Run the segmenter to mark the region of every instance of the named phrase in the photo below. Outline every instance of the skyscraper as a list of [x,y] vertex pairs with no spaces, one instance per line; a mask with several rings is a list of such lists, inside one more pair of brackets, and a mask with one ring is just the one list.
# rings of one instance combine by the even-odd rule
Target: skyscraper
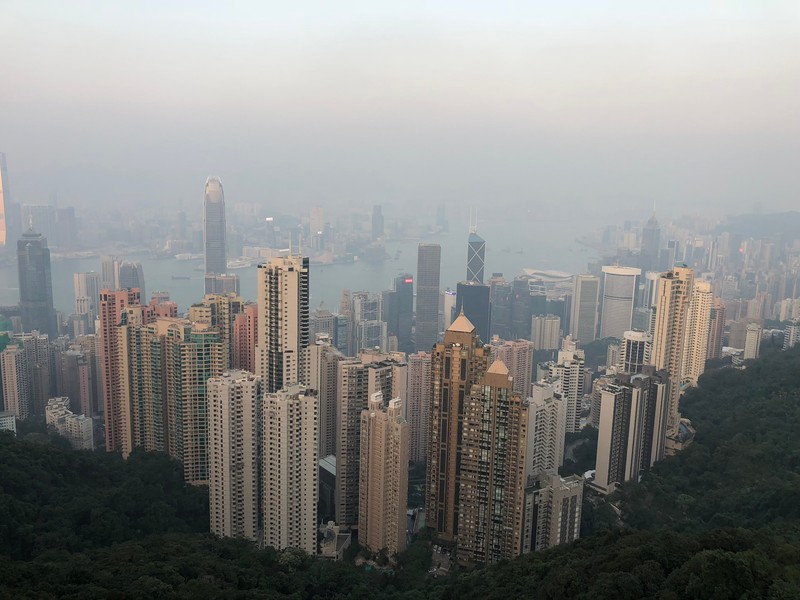
[[17,242],[20,306],[23,330],[29,332],[36,330],[49,335],[52,340],[58,337],[58,330],[55,311],[53,307],[53,293],[52,289],[50,255],[46,238],[29,228]]
[[98,314],[100,300],[101,280],[99,273],[93,271],[82,273],[74,273],[73,279],[75,299],[75,314],[88,314],[91,322],[91,331],[94,331],[94,320]]
[[658,263],[660,244],[660,231],[658,222],[653,214],[642,229],[640,252],[640,265],[643,271],[653,270],[658,268]]
[[441,246],[437,244],[419,244],[418,249],[416,313],[415,346],[418,351],[429,351],[438,340],[438,319],[440,280]]
[[406,414],[409,425],[410,435],[410,459],[414,461],[427,461],[431,392],[431,353],[419,352],[408,356],[408,376]]
[[489,345],[492,361],[499,359],[506,365],[513,380],[512,390],[525,398],[529,395],[532,375],[535,348],[531,341],[524,339],[505,341],[493,338]]
[[722,346],[726,312],[725,303],[719,298],[714,298],[712,304],[710,312],[709,335],[707,351],[707,359],[713,359],[720,358]]
[[617,266],[603,266],[602,270],[604,274],[604,281],[600,330],[600,338],[612,337],[621,338],[624,332],[631,329],[634,302],[638,285],[638,279],[642,271],[637,268]]
[[381,392],[384,397],[406,399],[407,367],[402,353],[385,354],[381,353],[361,352],[357,358],[344,359],[337,362],[337,376],[336,447],[336,521],[342,528],[353,529],[358,527],[359,503],[359,468],[361,447],[360,434],[360,420],[362,411],[368,408],[369,399],[374,392]]
[[384,292],[382,304],[382,318],[387,324],[387,331],[389,336],[397,337],[398,350],[409,354],[414,351],[414,346],[412,334],[413,314],[413,278],[411,274],[405,273],[394,278],[394,290]]
[[[467,281],[457,283],[455,314],[462,312],[475,327],[477,334],[485,344],[490,340],[489,329],[491,316],[490,293],[489,286],[479,283]],[[527,338],[530,334],[530,322],[529,327]]]
[[381,205],[374,205],[372,213],[371,230],[371,236],[373,241],[376,241],[384,237],[384,218],[382,214],[382,209]]
[[330,336],[326,334],[317,334],[314,343],[309,346],[309,388],[316,390],[319,404],[319,456],[323,458],[336,453],[336,443],[337,379],[338,373],[336,365],[345,358],[332,344]]
[[532,383],[530,395],[527,399],[528,435],[525,466],[526,472],[533,474],[544,472],[556,472],[563,464],[567,414],[566,405],[561,396],[556,394],[554,385],[543,381]]
[[471,227],[468,240],[467,259],[467,270],[466,281],[480,284],[484,284],[485,251],[486,243],[477,233],[476,227]]
[[261,429],[263,414],[263,401],[260,378],[244,371],[229,371],[208,381],[209,429],[209,482],[210,528],[213,534],[223,537],[242,537],[257,542],[261,542],[260,513],[260,502],[261,492],[259,486],[263,448]]
[[573,279],[573,292],[570,325],[570,335],[584,345],[596,340],[598,316],[600,280],[597,276],[585,275],[575,275]]
[[232,368],[234,352],[233,336],[234,332],[234,324],[236,317],[244,311],[245,303],[243,299],[234,293],[226,294],[206,294],[201,303],[193,304],[189,309],[188,314],[189,320],[195,323],[204,323],[216,329],[220,335],[220,341],[223,347],[223,371]]
[[261,482],[261,507],[264,532],[264,544],[280,551],[288,547],[300,548],[313,555],[317,553],[318,447],[318,405],[316,396],[301,385],[295,384],[274,393],[265,393],[262,428],[263,444]]
[[513,392],[508,369],[500,360],[496,359],[464,398],[462,416],[455,429],[461,432],[460,440],[459,481],[456,487],[459,498],[457,518],[458,532],[457,556],[460,560],[489,564],[511,559],[522,553],[522,534],[524,511],[525,464],[528,435],[527,409],[520,394]]
[[751,323],[746,326],[745,340],[743,358],[745,360],[755,359],[759,357],[760,351],[761,339],[763,331],[762,327],[756,323]]
[[408,481],[409,440],[408,424],[403,416],[402,401],[398,398],[390,400],[385,408],[382,392],[377,391],[370,396],[368,408],[361,413],[360,428],[359,523],[359,542],[374,553],[384,548],[390,556],[403,551],[406,546],[406,536]]
[[308,257],[291,256],[275,258],[258,266],[258,339],[257,344],[258,372],[266,393],[273,393],[295,383],[305,383],[307,379],[307,351],[309,344],[309,261]]
[[623,373],[635,374],[643,372],[645,365],[651,365],[652,343],[652,337],[644,331],[634,330],[624,332],[620,345],[619,365]]
[[677,266],[661,275],[657,290],[657,297],[653,335],[652,364],[659,370],[664,370],[668,373],[670,386],[669,393],[669,407],[667,427],[668,437],[677,436],[680,419],[679,402],[688,309],[694,281],[694,271],[686,266]]
[[711,318],[711,313],[713,298],[710,281],[695,281],[691,294],[687,315],[681,381],[693,385],[697,385],[699,377],[703,374],[707,357]]
[[126,419],[124,413],[124,382],[121,364],[121,346],[119,342],[119,326],[122,321],[122,314],[126,307],[140,304],[139,290],[112,291],[104,288],[100,293],[99,321],[100,327],[100,353],[102,368],[103,408],[105,423],[106,451],[123,451],[127,443],[128,435],[125,425]]
[[227,272],[226,245],[226,229],[225,206],[223,189],[220,179],[216,177],[209,177],[205,183],[204,196],[204,238],[205,270],[206,274],[222,274]]
[[444,335],[444,341],[436,344],[433,350],[431,368],[432,392],[430,418],[428,462],[426,486],[426,524],[440,539],[454,542],[459,532],[460,497],[462,452],[461,435],[463,424],[463,401],[472,389],[472,385],[482,378],[488,366],[489,352],[483,345],[477,335],[475,327],[462,313],[453,322]]
[[138,288],[140,292],[140,298],[147,299],[143,270],[141,262],[134,262],[124,261],[119,264],[118,272],[119,284],[120,289],[131,289]]
[[610,493],[620,484],[631,480],[635,481],[657,461],[663,458],[668,406],[668,376],[666,372],[656,373],[649,367],[646,374],[629,375],[625,374],[618,375],[613,383],[602,388],[598,434],[596,475],[593,485],[603,493]]
[[549,363],[549,378],[560,380],[559,389],[566,406],[567,419],[566,424],[566,431],[570,433],[580,431],[581,427],[581,409],[585,374],[584,369],[584,353],[581,349],[576,351],[562,350],[558,354],[558,363]]

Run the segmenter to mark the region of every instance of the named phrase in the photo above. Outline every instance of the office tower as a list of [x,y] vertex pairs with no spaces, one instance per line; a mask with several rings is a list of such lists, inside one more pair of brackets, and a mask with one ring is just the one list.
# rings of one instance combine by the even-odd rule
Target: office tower
[[384,292],[382,307],[382,320],[387,323],[387,331],[389,336],[393,335],[397,338],[398,350],[409,354],[414,351],[414,345],[412,333],[413,313],[413,278],[411,274],[405,273],[394,278],[394,289],[390,292]]
[[575,351],[561,350],[558,354],[557,363],[549,363],[549,377],[560,381],[558,388],[566,405],[567,418],[565,430],[569,433],[580,431],[581,427],[581,406],[583,394],[585,372],[584,371],[584,354],[582,350]]
[[29,372],[24,350],[21,345],[9,344],[0,354],[0,382],[2,386],[4,409],[20,420],[24,420],[30,417],[33,412],[33,404],[30,389]]
[[658,261],[660,245],[660,231],[658,223],[654,214],[647,222],[642,230],[640,252],[640,265],[643,271],[654,270],[658,268]]
[[439,305],[440,279],[441,248],[439,244],[419,244],[418,249],[416,315],[415,342],[416,350],[428,352],[437,343],[439,331],[438,327],[439,319],[438,311]]
[[305,383],[307,379],[307,350],[309,343],[309,261],[308,257],[291,256],[275,258],[258,266],[258,340],[257,344],[258,368],[257,374],[261,376],[265,392],[273,393],[293,383]]
[[206,324],[218,330],[223,348],[223,370],[227,370],[232,367],[234,355],[234,346],[233,342],[234,324],[236,317],[244,312],[245,303],[243,299],[234,293],[226,294],[206,294],[201,303],[193,304],[189,309],[188,313],[189,321]]
[[659,370],[667,370],[670,382],[670,397],[667,429],[669,438],[677,436],[680,419],[679,406],[680,388],[688,309],[694,281],[694,271],[686,266],[675,266],[673,270],[662,274],[659,281],[653,335],[652,364]]
[[349,358],[338,361],[337,368],[336,455],[336,523],[345,529],[354,529],[358,527],[359,499],[360,423],[361,412],[368,408],[369,397],[380,390],[384,397],[406,399],[408,369],[402,353],[392,354],[361,352],[357,358]]
[[318,402],[312,391],[295,384],[274,393],[265,393],[262,426],[263,445],[261,483],[262,487],[261,504],[264,544],[280,551],[288,547],[300,548],[313,555],[317,552],[318,451]]
[[204,485],[208,483],[208,422],[207,381],[222,374],[225,361],[220,333],[204,324],[195,324],[183,319],[159,319],[156,324],[160,333],[165,336],[167,443],[168,452],[173,457],[183,462],[185,482],[195,485]]
[[572,306],[569,331],[573,338],[577,340],[584,345],[596,340],[598,316],[600,281],[598,277],[584,274],[573,276],[573,285]]
[[440,317],[438,329],[443,332],[449,327],[456,315],[455,309],[456,305],[456,292],[448,288],[440,293]]
[[83,414],[75,414],[70,408],[70,397],[56,397],[48,400],[46,407],[45,418],[48,429],[56,432],[68,440],[73,449],[80,450],[94,450],[93,424],[92,419]]
[[122,424],[121,449],[123,457],[127,457],[137,446],[149,451],[166,452],[168,448],[167,415],[167,402],[165,339],[153,322],[154,318],[150,306],[134,306],[123,308],[119,326],[116,333],[119,344],[119,366],[122,407],[120,411]]
[[[57,381],[56,392],[57,396],[65,396],[71,399],[71,403],[78,412],[89,417],[93,416],[96,403],[94,383],[92,377],[93,366],[87,356],[81,350],[71,349],[56,353],[56,377]],[[72,348],[80,348],[73,344]]]
[[511,339],[511,314],[512,286],[502,278],[502,274],[496,273],[491,278],[489,284],[490,290],[491,316],[490,333],[497,336],[501,339]]
[[139,290],[130,290],[112,291],[104,288],[100,293],[99,321],[100,329],[100,343],[99,354],[102,364],[101,379],[102,383],[103,410],[105,422],[106,450],[110,452],[122,451],[126,436],[123,408],[123,400],[124,388],[122,384],[121,361],[118,327],[121,323],[122,314],[126,307],[140,304]]
[[56,213],[56,208],[52,205],[44,205],[22,204],[22,220],[23,226],[38,232],[56,248],[59,246]]
[[532,375],[534,355],[534,348],[533,343],[525,339],[510,341],[504,341],[493,337],[489,345],[490,361],[501,360],[509,370],[513,381],[513,391],[527,398],[530,388]]
[[91,331],[94,331],[94,320],[97,316],[99,307],[101,284],[101,278],[99,273],[93,271],[82,273],[75,273],[73,277],[75,300],[75,313],[80,314],[88,314],[91,325]]
[[373,242],[384,237],[384,218],[382,214],[382,209],[381,205],[374,205],[373,207],[371,225],[371,235]]
[[109,255],[104,255],[101,259],[101,269],[100,274],[101,278],[100,287],[101,289],[107,289],[111,291],[115,291],[119,289],[119,262],[115,256]]
[[20,307],[23,331],[28,332],[36,330],[42,333],[46,333],[53,339],[57,338],[58,332],[56,316],[53,306],[53,293],[52,289],[50,255],[46,238],[29,228],[17,242]]
[[240,280],[238,275],[234,274],[206,274],[204,278],[204,288],[206,294],[224,294],[233,293],[239,296],[240,292]]
[[525,490],[525,516],[522,547],[523,553],[542,551],[555,546],[572,542],[580,537],[580,529],[584,481],[580,475],[573,475],[563,478],[554,473],[541,473],[529,479],[529,484]]
[[661,275],[661,271],[645,271],[644,284],[642,290],[641,299],[639,303],[642,308],[649,309],[655,307],[657,300],[658,283],[659,283]]
[[485,249],[486,247],[485,241],[477,233],[477,223],[471,223],[468,241],[467,256],[467,270],[466,281],[480,284],[484,284]]
[[10,238],[9,233],[9,215],[8,206],[10,203],[10,196],[7,171],[6,158],[4,153],[0,153],[0,247],[4,247],[8,245]]
[[309,228],[311,236],[323,232],[325,227],[325,222],[324,209],[321,207],[311,207],[309,215]]
[[209,177],[205,183],[203,224],[204,238],[205,274],[223,274],[227,272],[226,243],[226,228],[225,205],[223,189],[220,179],[216,177]]
[[532,317],[532,321],[531,334],[530,338],[533,344],[535,350],[555,350],[559,348],[561,344],[561,319],[557,316],[549,314],[547,315],[537,315]]
[[507,367],[499,360],[495,360],[465,398],[462,421],[459,496],[457,557],[463,561],[489,564],[511,559],[522,553],[526,446],[528,442],[528,419],[522,396],[512,391],[512,382]]
[[321,306],[311,312],[309,318],[309,339],[314,340],[318,334],[323,334],[329,337],[331,341],[335,343],[337,333],[336,320],[336,316],[329,310]]
[[263,402],[260,378],[245,371],[235,370],[226,372],[208,381],[209,441],[209,483],[210,529],[213,534],[223,537],[241,537],[257,542],[261,541],[261,531],[259,526],[260,504],[259,476],[263,457],[261,427],[263,416]]
[[410,432],[410,461],[427,461],[429,434],[429,417],[431,398],[431,354],[423,351],[408,355],[408,374],[406,414]]
[[787,350],[792,348],[800,343],[800,320],[794,320],[787,323],[784,329],[784,335],[783,350]]
[[488,366],[489,350],[485,348],[478,337],[474,325],[461,313],[444,333],[444,340],[434,347],[431,365],[432,391],[430,417],[428,464],[426,479],[426,523],[440,539],[454,541],[459,533],[460,496],[462,452],[461,435],[463,425],[462,400],[470,393],[473,384],[482,378]]
[[393,398],[385,408],[382,392],[375,392],[370,396],[368,408],[361,413],[360,428],[359,523],[359,541],[371,552],[386,551],[389,557],[402,552],[406,547],[409,441],[409,427],[403,415],[402,400]]
[[70,207],[56,208],[56,218],[58,247],[62,252],[76,249],[78,238],[78,230],[74,206]]
[[709,333],[706,358],[707,360],[720,358],[721,354],[726,311],[725,305],[720,298],[714,298],[711,305],[709,321]]
[[243,307],[242,311],[235,315],[233,324],[232,351],[232,360],[231,367],[235,370],[244,370],[255,374],[257,363],[256,348],[257,334],[258,304],[249,301]]
[[[477,334],[483,342],[488,342],[490,338],[489,327],[491,315],[490,294],[489,286],[483,284],[466,281],[457,283],[455,314],[462,312],[475,327]],[[521,337],[530,336],[530,329],[526,335]]]
[[533,474],[545,472],[555,472],[563,465],[567,415],[566,404],[560,395],[555,393],[555,388],[551,383],[543,382],[534,382],[531,387],[530,395],[527,399],[528,436],[525,465],[526,472]]
[[309,346],[309,388],[316,390],[319,403],[319,456],[325,457],[336,453],[337,389],[338,362],[345,358],[333,345],[330,337],[326,334],[317,334],[314,343]]
[[381,320],[382,308],[382,299],[380,295],[362,291],[353,293],[351,300],[350,318],[351,346],[355,353],[363,349],[371,350],[376,349],[384,353],[387,349],[388,328],[386,322]]
[[650,335],[644,331],[634,330],[624,332],[619,348],[619,362],[608,362],[609,366],[619,364],[621,372],[632,374],[642,373],[646,365],[651,365],[652,343],[652,339]]
[[759,357],[762,333],[763,331],[761,326],[756,323],[749,323],[746,328],[743,360],[755,359]]
[[511,321],[511,339],[527,338],[530,334],[531,320],[534,313],[532,297],[529,288],[529,281],[527,277],[521,276],[517,276],[512,283],[512,288],[510,313]]
[[142,266],[140,262],[132,262],[124,261],[119,264],[118,273],[118,285],[120,289],[139,289],[140,293],[140,298],[147,298],[145,287],[144,275]]
[[600,418],[598,432],[596,474],[593,486],[603,493],[610,493],[620,484],[630,480],[638,481],[642,473],[663,457],[666,432],[666,419],[668,412],[668,374],[663,371],[656,374],[651,367],[646,374],[628,375],[618,375],[613,383],[606,386],[601,390]]
[[695,281],[691,292],[691,296],[687,312],[686,329],[685,333],[681,382],[696,386],[699,378],[705,370],[705,362],[707,358],[712,304],[713,300],[710,281]]
[[638,279],[642,271],[637,268],[617,266],[605,266],[601,268],[604,275],[604,280],[600,326],[600,338],[612,337],[621,338],[624,332],[631,329],[634,303],[638,286]]

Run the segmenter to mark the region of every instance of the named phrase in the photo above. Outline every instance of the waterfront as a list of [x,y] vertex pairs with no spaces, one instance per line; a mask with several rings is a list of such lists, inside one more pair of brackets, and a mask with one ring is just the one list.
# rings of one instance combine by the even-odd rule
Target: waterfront
[[[508,222],[508,215],[497,215],[483,220],[479,232],[486,241],[486,281],[495,272],[502,272],[508,280],[525,268],[553,269],[574,273],[585,271],[588,260],[594,259],[595,253],[575,241],[576,237],[597,227],[596,221],[547,221],[530,213]],[[391,258],[381,262],[360,262],[311,266],[311,308],[316,308],[322,303],[333,311],[338,310],[341,289],[379,291],[389,288],[394,276],[406,272],[416,275],[417,246],[421,242],[442,244],[441,287],[455,289],[455,284],[466,276],[467,223],[455,222],[448,234],[422,239],[390,241],[386,242],[386,251]],[[202,298],[203,286],[202,260],[155,259],[145,255],[120,255],[120,259],[141,261],[143,268],[148,296],[157,290],[168,291],[182,313],[192,303]],[[100,257],[53,260],[52,275],[55,308],[66,315],[74,311],[73,273],[100,269]],[[12,305],[18,302],[17,275],[15,262],[7,262],[0,269],[0,305]],[[244,298],[256,300],[256,265],[233,270],[241,279],[241,293]]]

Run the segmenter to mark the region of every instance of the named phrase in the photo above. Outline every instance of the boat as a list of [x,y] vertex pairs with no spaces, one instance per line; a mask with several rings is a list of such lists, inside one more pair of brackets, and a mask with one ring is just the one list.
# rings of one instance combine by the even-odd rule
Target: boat
[[189,276],[184,276],[176,275],[172,275],[172,280],[189,280],[192,278]]

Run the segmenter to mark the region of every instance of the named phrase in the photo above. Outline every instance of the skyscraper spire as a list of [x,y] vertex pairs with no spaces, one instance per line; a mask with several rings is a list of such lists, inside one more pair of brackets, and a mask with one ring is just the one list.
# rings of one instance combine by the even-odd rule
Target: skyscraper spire
[[[206,182],[204,192],[204,240],[205,274],[223,274],[227,272],[226,246],[226,224],[224,194],[221,182],[218,177],[209,177]],[[207,293],[214,290],[206,290]]]

